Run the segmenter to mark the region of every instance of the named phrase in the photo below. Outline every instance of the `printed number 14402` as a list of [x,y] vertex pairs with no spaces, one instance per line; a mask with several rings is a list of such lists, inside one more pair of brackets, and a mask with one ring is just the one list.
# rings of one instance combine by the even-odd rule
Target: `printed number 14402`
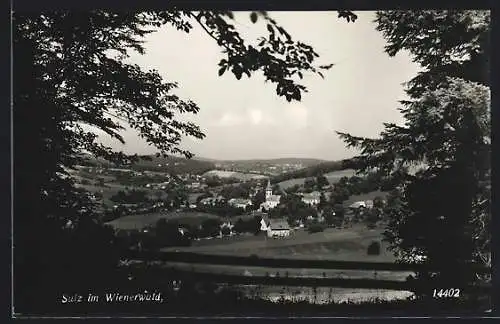
[[460,289],[455,288],[452,288],[448,289],[433,289],[433,297],[436,298],[459,298],[460,296]]

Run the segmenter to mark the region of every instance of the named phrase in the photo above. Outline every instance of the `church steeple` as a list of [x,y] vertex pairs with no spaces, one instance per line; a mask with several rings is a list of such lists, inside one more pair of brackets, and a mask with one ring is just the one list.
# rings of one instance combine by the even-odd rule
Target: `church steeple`
[[268,199],[271,195],[272,197],[272,188],[270,182],[270,180],[268,180],[268,183],[266,189],[266,199]]

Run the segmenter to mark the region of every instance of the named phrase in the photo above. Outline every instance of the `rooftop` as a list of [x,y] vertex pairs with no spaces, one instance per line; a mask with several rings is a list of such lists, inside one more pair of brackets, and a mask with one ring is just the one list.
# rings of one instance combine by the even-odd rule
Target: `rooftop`
[[281,197],[281,195],[271,195],[265,200],[268,201],[279,201]]
[[272,219],[271,218],[269,227],[273,230],[279,230],[290,229],[290,226],[289,226],[287,221],[283,219]]

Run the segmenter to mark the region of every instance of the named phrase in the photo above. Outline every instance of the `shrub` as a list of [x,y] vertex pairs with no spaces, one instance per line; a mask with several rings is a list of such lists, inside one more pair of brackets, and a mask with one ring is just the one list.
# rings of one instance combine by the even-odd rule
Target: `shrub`
[[313,224],[311,224],[308,228],[308,232],[311,233],[315,233],[324,231],[325,227],[323,224],[315,223]]
[[368,246],[367,253],[369,255],[380,255],[380,251],[381,247],[379,242],[375,241],[372,241],[370,245]]

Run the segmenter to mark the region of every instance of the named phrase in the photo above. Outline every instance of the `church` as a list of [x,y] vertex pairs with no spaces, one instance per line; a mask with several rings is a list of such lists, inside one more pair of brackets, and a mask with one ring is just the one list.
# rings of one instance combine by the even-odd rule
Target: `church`
[[261,209],[269,210],[275,208],[279,205],[281,197],[281,195],[273,195],[272,189],[269,179],[268,182],[266,189],[266,201],[264,202],[260,205]]

